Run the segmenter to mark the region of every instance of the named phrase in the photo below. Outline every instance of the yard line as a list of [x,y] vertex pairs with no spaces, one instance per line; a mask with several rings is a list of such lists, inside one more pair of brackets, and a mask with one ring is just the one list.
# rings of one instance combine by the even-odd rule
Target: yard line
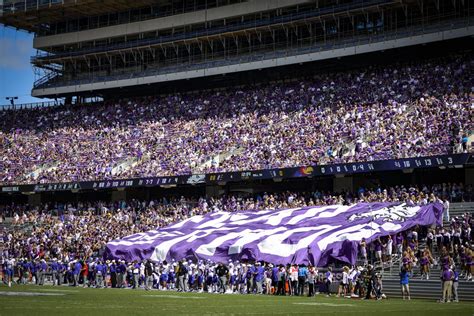
[[0,296],[63,296],[66,294],[58,293],[50,293],[32,292],[20,292],[4,291],[0,291]]
[[356,306],[352,304],[342,304],[328,303],[310,302],[296,302],[292,304],[299,305],[307,305],[324,306],[336,307],[343,306]]
[[149,294],[151,295],[141,295],[144,297],[152,297],[165,298],[182,299],[205,299],[205,297],[187,296],[169,295],[155,295]]

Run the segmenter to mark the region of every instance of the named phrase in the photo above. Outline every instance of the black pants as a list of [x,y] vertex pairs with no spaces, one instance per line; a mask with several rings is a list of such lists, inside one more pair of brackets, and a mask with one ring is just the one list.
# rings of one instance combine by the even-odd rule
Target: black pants
[[112,272],[111,275],[111,284],[112,288],[116,288],[117,286],[117,276],[116,272]]
[[327,295],[330,295],[330,290],[331,282],[327,281],[326,282],[326,289]]
[[280,280],[279,282],[278,280],[277,286],[277,290],[276,295],[285,295],[285,290],[284,285],[285,287],[285,281]]
[[314,296],[314,284],[313,282],[309,282],[308,287],[309,288],[308,297],[310,297]]
[[306,278],[304,277],[298,277],[298,291],[297,295],[302,295],[300,296],[304,295],[304,291],[306,280]]
[[366,297],[364,298],[369,299],[371,298],[371,294],[373,289],[373,286],[372,281],[370,281],[367,286],[367,290]]
[[291,281],[291,295],[298,295],[298,281],[294,280],[296,281]]

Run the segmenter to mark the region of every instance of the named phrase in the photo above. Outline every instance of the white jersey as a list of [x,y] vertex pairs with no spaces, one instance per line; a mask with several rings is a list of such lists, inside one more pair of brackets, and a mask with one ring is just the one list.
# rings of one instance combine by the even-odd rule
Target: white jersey
[[6,268],[9,269],[13,270],[13,268],[15,264],[15,259],[11,258],[13,259],[8,259],[6,262]]
[[343,271],[342,279],[342,283],[344,284],[348,284],[348,278],[349,276],[347,272],[345,271]]
[[357,276],[358,271],[356,270],[358,269],[354,269],[350,271],[349,275],[349,279],[353,281],[355,281]]
[[389,256],[390,255],[392,254],[393,244],[393,240],[391,239],[390,238],[387,242],[386,248],[386,252]]
[[210,266],[208,269],[208,275],[209,277],[213,277],[214,275],[215,270],[213,266]]

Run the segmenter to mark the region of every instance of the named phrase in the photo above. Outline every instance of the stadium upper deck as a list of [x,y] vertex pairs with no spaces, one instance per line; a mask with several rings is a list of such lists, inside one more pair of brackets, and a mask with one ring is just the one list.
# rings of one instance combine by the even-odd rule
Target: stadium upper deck
[[1,10],[0,23],[35,33],[34,47],[39,51],[31,60],[37,75],[32,94],[39,97],[88,96],[108,96],[114,94],[113,89],[157,85],[164,82],[256,70],[407,46],[474,35],[470,1],[407,1],[371,0],[367,1],[331,0],[241,0],[212,1],[208,0],[130,1],[89,1],[26,0],[22,1],[4,1]]

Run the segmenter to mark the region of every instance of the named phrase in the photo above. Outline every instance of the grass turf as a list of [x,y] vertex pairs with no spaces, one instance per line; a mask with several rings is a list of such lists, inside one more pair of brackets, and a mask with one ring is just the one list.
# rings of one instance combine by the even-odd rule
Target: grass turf
[[[257,315],[268,314],[349,315],[424,315],[448,315],[453,316],[474,315],[474,303],[470,302],[450,303],[441,304],[433,301],[418,299],[407,301],[396,299],[391,299],[379,301],[371,301],[337,298],[333,297],[327,298],[323,295],[319,295],[313,298],[303,297],[281,297],[262,295],[230,295],[186,293],[155,291],[114,289],[103,289],[42,286],[30,286],[14,286],[10,288],[0,285],[0,315],[111,315],[115,316],[122,315],[160,314],[173,315],[205,315],[214,314],[229,315],[234,314]],[[37,296],[42,293],[46,296]]]

